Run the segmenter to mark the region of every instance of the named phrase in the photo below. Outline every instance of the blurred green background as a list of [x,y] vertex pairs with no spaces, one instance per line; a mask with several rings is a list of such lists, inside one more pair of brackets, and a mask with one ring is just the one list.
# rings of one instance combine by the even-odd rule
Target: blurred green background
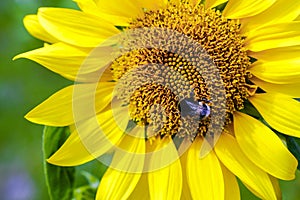
[[[31,61],[23,59],[12,61],[13,57],[18,54],[42,46],[42,42],[30,36],[26,31],[22,22],[23,17],[28,14],[35,14],[38,8],[43,6],[62,7],[77,8],[76,4],[70,0],[0,0],[0,23],[1,27],[0,38],[0,130],[0,200],[48,200],[47,191],[43,174],[42,141],[42,133],[43,127],[38,125],[32,124],[22,117],[30,110],[52,94],[70,83],[66,80]],[[300,173],[297,171],[297,179],[293,181],[281,183],[283,191],[283,199],[288,200],[296,200],[300,199]],[[255,199],[244,187],[242,190],[243,199],[248,200]]]
[[0,36],[0,133],[0,200],[36,200],[49,199],[48,196],[43,174],[42,155],[42,133],[43,127],[26,121],[23,116],[30,110],[56,91],[69,84],[65,79],[49,71],[35,63],[25,59],[12,61],[12,58],[18,54],[42,46],[42,42],[34,38],[28,34],[23,25],[23,19],[26,14],[35,14],[38,8],[44,6],[67,7],[76,7],[76,4],[69,0],[0,0],[0,25],[1,29]]

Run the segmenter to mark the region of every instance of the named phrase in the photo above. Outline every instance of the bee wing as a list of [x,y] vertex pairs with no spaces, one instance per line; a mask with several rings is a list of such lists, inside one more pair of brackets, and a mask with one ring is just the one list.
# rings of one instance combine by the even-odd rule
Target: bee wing
[[198,102],[193,101],[191,100],[185,99],[180,102],[181,115],[184,116],[188,116],[186,115],[193,116],[200,116],[201,111],[201,107]]

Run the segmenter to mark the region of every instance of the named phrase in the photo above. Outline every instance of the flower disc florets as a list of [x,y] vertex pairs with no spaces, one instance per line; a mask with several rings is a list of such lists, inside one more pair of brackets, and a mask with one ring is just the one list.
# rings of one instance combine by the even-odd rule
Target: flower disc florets
[[[207,88],[206,82],[199,70],[195,67],[196,63],[201,63],[201,67],[205,68],[209,68],[208,64],[202,57],[192,56],[194,50],[187,45],[183,45],[180,52],[184,52],[184,55],[153,48],[149,49],[138,49],[125,54],[116,60],[111,67],[116,82],[127,72],[141,65],[153,64],[157,65],[148,69],[146,67],[141,73],[136,73],[130,77],[131,81],[138,82],[142,79],[155,76],[164,78],[160,82],[152,83],[149,78],[149,84],[143,85],[136,90],[130,98],[130,114],[133,120],[142,125],[150,125],[154,127],[151,132],[162,135],[175,135],[181,127],[180,114],[180,102],[186,98],[191,98],[191,93],[188,91],[193,91],[193,95],[194,100],[200,102],[204,99],[209,100],[205,103],[217,110],[220,105],[214,105],[210,102],[211,96]],[[247,80],[251,76],[246,70],[251,64],[250,60],[243,45],[244,41],[242,36],[239,34],[240,26],[238,21],[225,19],[218,10],[207,10],[201,5],[192,5],[188,3],[180,3],[176,4],[170,4],[165,8],[154,11],[145,12],[144,16],[133,20],[130,25],[129,29],[141,28],[145,27],[162,28],[173,30],[190,37],[201,45],[209,55],[218,69],[223,82],[214,84],[224,84],[226,92],[226,119],[225,124],[230,123],[233,111],[243,109],[243,103],[251,94],[250,90],[251,86],[247,84]],[[210,121],[210,117],[203,119],[199,119],[199,124],[197,135],[205,136]],[[150,111],[152,106],[157,104],[160,105],[163,109],[167,117],[155,116]],[[123,86],[130,89],[130,85],[124,82]],[[126,96],[126,93],[119,94],[119,98]],[[158,121],[163,122],[163,125],[156,125]],[[177,95],[169,89],[170,85],[175,92]],[[156,37],[163,33],[156,32]],[[173,40],[174,45],[179,41]],[[151,39],[151,34],[147,38]],[[181,90],[184,85],[185,90]],[[193,59],[187,60],[188,57]],[[185,133],[189,133],[186,129]]]

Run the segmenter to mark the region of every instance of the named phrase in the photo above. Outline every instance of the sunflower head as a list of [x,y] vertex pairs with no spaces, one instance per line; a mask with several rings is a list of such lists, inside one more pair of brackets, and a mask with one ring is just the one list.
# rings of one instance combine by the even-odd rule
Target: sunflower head
[[[33,122],[53,126],[70,126],[72,133],[65,143],[48,161],[53,164],[67,166],[78,165],[99,157],[114,152],[110,162],[104,161],[109,167],[102,179],[97,192],[97,199],[139,199],[142,191],[147,191],[144,198],[157,199],[239,199],[239,191],[236,176],[255,194],[261,199],[281,199],[277,179],[289,180],[294,178],[297,161],[275,133],[281,133],[299,137],[300,128],[299,123],[300,119],[295,110],[300,110],[300,104],[292,98],[300,96],[298,89],[300,75],[298,67],[300,48],[300,23],[295,20],[299,14],[300,3],[277,0],[264,1],[210,0],[203,1],[187,0],[119,1],[76,0],[82,11],[54,8],[44,8],[39,10],[38,14],[25,18],[25,25],[33,35],[51,44],[39,49],[16,56],[31,59],[77,83],[59,91],[29,113],[26,117]],[[65,20],[59,20],[58,14],[65,16]]]

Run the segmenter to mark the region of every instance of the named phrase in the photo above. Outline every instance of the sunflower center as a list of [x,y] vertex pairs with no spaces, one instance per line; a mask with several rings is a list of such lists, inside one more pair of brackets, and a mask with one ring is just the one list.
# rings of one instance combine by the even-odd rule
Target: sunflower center
[[[148,125],[147,136],[149,138],[155,135],[173,135],[183,128],[182,124],[185,123],[181,118],[182,110],[184,106],[185,99],[190,99],[186,106],[194,106],[193,112],[183,119],[188,120],[195,117],[198,123],[193,127],[183,127],[187,129],[180,132],[193,138],[197,135],[204,136],[210,123],[209,108],[218,110],[219,105],[214,105],[210,102],[211,96],[208,91],[205,80],[198,69],[195,67],[195,63],[201,62],[201,67],[205,68],[209,68],[209,63],[202,61],[206,59],[195,56],[191,60],[187,60],[185,56],[163,50],[152,48],[146,48],[132,51],[123,55],[114,61],[111,67],[115,80],[121,82],[122,87],[126,88],[126,91],[122,90],[118,95],[119,99],[124,100],[130,99],[129,104],[131,118],[137,123],[141,125]],[[222,16],[220,11],[211,9],[207,10],[201,5],[192,5],[186,2],[175,3],[177,4],[170,3],[164,8],[153,11],[145,11],[144,16],[133,20],[128,29],[133,29],[147,27],[154,27],[170,29],[183,34],[191,38],[200,44],[213,61],[218,69],[223,82],[226,94],[226,119],[225,124],[231,123],[232,113],[236,110],[243,109],[243,103],[248,98],[251,93],[251,88],[246,81],[251,75],[245,70],[250,66],[250,61],[243,44],[244,40],[239,31],[240,24],[236,21],[226,19]],[[125,78],[123,78],[128,71],[133,70],[142,65],[148,65],[155,64],[136,71]],[[194,49],[187,47],[184,52],[188,56],[193,54]],[[196,134],[189,134],[191,129],[197,129]],[[140,87],[134,88],[132,82]],[[196,111],[198,107],[201,111]],[[152,80],[155,76],[155,82]]]

